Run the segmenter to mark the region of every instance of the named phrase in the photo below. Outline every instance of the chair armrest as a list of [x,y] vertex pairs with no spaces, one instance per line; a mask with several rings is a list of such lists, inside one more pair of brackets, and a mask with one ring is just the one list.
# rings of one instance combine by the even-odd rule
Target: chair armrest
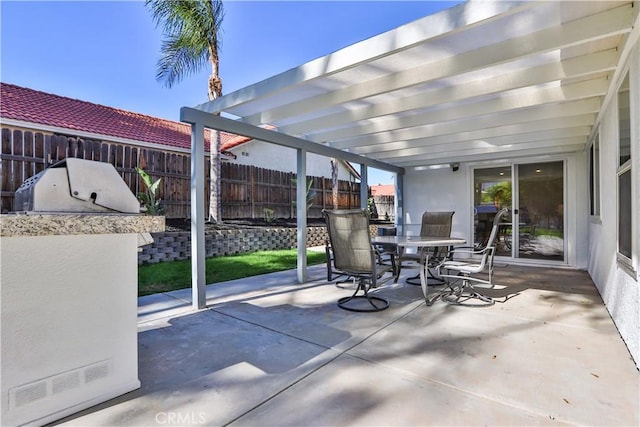
[[476,255],[483,255],[487,252],[493,252],[494,248],[492,246],[488,246],[481,249],[479,249],[476,247],[464,246],[452,247],[447,254],[442,260],[439,265],[441,265],[445,262],[449,260],[453,260],[454,255],[459,254],[463,254],[471,256]]

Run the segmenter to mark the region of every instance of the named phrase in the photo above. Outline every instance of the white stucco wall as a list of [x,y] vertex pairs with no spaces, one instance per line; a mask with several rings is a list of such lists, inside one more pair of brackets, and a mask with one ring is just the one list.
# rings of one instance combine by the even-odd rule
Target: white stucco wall
[[[640,43],[636,42],[629,60],[630,95],[631,105],[631,140],[632,168],[633,264],[635,268],[635,275],[621,268],[616,261],[617,245],[617,177],[616,170],[618,162],[618,124],[617,99],[614,97],[606,108],[600,127],[600,178],[601,214],[597,217],[591,217],[589,224],[589,253],[588,270],[637,365],[640,365],[640,285],[638,279],[640,244],[640,57]],[[619,86],[620,80],[613,83],[615,88]]]
[[0,242],[2,281],[0,285],[1,317],[0,385],[1,395],[0,426],[31,424],[42,425],[123,394],[139,387],[137,349],[137,234],[96,234],[92,235],[66,235],[1,237]]
[[565,200],[566,206],[565,233],[567,265],[574,268],[585,270],[588,265],[588,232],[589,208],[589,186],[588,163],[589,158],[586,150],[566,156],[565,181]]
[[[473,200],[471,191],[473,178],[473,168],[496,167],[497,163],[485,164],[467,164],[459,165],[459,170],[454,172],[449,167],[427,170],[408,170],[404,179],[404,219],[406,234],[419,234],[422,213],[427,210],[440,211],[454,211],[452,227],[452,235],[465,238],[470,243],[473,238],[473,218],[472,214]],[[566,165],[565,182],[566,216],[565,233],[567,257],[567,265],[573,268],[587,269],[588,253],[587,247],[589,198],[588,175],[585,171],[587,164],[587,155],[583,152],[566,155],[531,158],[523,158],[505,159],[500,165],[510,165],[514,163],[527,163],[533,161],[553,161],[564,160]],[[531,263],[531,260],[513,260],[514,263]]]
[[[274,144],[267,143],[260,141],[250,141],[230,150],[238,157],[229,161],[234,163],[287,172],[297,172],[297,167],[296,150]],[[330,158],[311,153],[307,153],[307,175],[331,178]],[[341,167],[338,176],[339,180],[350,180],[350,174],[345,168]]]
[[454,172],[449,168],[417,171],[412,169],[407,170],[404,179],[404,218],[405,235],[419,235],[423,211],[455,211],[452,221],[452,236],[465,238],[469,241],[472,237],[471,222],[471,208],[469,190],[469,168],[461,164],[459,171]]

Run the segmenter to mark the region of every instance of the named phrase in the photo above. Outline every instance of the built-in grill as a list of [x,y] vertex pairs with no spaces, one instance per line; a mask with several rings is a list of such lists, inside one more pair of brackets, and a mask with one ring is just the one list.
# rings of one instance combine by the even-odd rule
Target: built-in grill
[[68,158],[57,163],[28,179],[24,181],[15,194],[15,211],[45,213],[123,213],[136,214],[140,213],[140,203],[113,166],[108,163],[72,158]]
[[15,213],[3,215],[0,242],[2,277],[0,290],[2,334],[0,338],[0,400],[1,425],[43,425],[139,388],[137,350],[137,254],[140,246],[154,242],[149,232],[162,231],[164,219],[141,214],[140,203],[113,166],[107,163],[70,158],[55,164],[24,182],[15,194]]

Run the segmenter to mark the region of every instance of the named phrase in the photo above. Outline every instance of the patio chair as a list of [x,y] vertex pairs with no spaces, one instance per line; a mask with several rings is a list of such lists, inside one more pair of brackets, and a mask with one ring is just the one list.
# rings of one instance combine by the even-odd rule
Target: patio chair
[[[422,248],[416,253],[406,253],[399,257],[397,261],[396,280],[397,281],[404,263],[405,268],[414,268],[421,267],[421,262],[428,254],[428,261],[427,270],[429,276],[427,280],[437,281],[431,284],[442,284],[443,281],[433,276],[431,270],[437,266],[448,252],[449,247],[432,247],[430,248]],[[425,211],[422,216],[420,236],[445,237],[450,237],[452,222],[452,218],[455,212],[452,211],[438,212]],[[406,282],[413,285],[421,285],[419,275],[407,278]]]
[[325,241],[326,268],[327,272],[327,281],[330,282],[342,277],[342,280],[336,282],[336,284],[346,283],[352,280],[352,277],[345,272],[338,270],[334,269],[334,260],[333,249],[332,249],[330,240],[328,237]]
[[374,312],[386,309],[389,305],[388,301],[380,297],[370,295],[369,290],[393,278],[393,274],[389,274],[388,278],[381,280],[386,273],[392,273],[394,269],[393,265],[377,263],[377,254],[372,245],[369,228],[369,218],[365,210],[337,210],[331,211],[323,210],[328,230],[330,245],[330,260],[333,264],[332,273],[351,277],[357,284],[355,291],[351,296],[340,298],[337,303],[340,308],[351,311],[362,312]]
[[[495,304],[495,300],[479,292],[473,283],[492,287],[493,259],[495,252],[495,244],[502,216],[508,212],[508,208],[504,208],[495,214],[490,235],[486,245],[482,248],[474,247],[457,247],[452,249],[436,268],[438,276],[448,281],[446,289],[427,302],[431,304],[439,297],[445,301],[454,304],[470,306],[487,306]],[[465,255],[469,259],[454,259],[458,255]]]

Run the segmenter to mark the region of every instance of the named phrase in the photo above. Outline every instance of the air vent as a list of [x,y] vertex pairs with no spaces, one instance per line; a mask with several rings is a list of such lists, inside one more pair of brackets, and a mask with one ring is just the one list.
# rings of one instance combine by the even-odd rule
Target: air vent
[[84,372],[85,378],[85,382],[88,383],[107,377],[110,373],[110,367],[108,361],[106,361],[101,363],[89,366],[85,368]]
[[41,381],[36,383],[32,383],[12,390],[13,391],[12,395],[13,407],[17,408],[36,401],[46,398],[47,394],[47,385],[46,381]]
[[51,382],[52,384],[52,394],[58,394],[77,387],[80,385],[81,381],[80,373],[76,370],[53,378]]
[[66,392],[77,389],[99,380],[109,377],[111,374],[111,360],[106,360],[39,380],[9,390],[9,408],[18,408],[50,397],[56,395],[62,395]]

